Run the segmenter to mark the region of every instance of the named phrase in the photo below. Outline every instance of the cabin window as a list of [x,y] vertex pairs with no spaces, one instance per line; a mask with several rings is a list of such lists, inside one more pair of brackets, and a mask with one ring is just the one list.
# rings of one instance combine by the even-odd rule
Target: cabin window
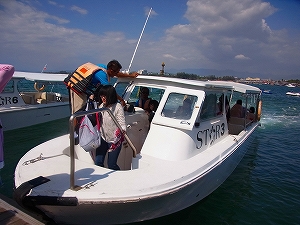
[[14,91],[14,81],[12,80],[10,80],[6,85],[2,92],[3,93],[13,93]]
[[[204,101],[202,105],[200,116],[200,119],[203,120],[210,119],[215,117],[222,116],[225,112],[223,111],[228,111],[229,109],[229,98],[225,93],[225,97],[223,92],[208,91],[206,94]],[[224,101],[225,103],[225,108],[224,105]]]
[[170,93],[162,111],[162,116],[167,117],[186,120],[190,119],[194,108],[198,98],[199,97],[191,95],[176,93]]
[[[260,95],[252,94],[246,94],[238,92],[233,92],[231,104],[231,109],[236,103],[238,99],[242,100],[242,104],[243,108],[242,118],[244,118],[246,116],[247,119],[253,120],[254,118],[255,112],[257,112],[257,99],[259,96]],[[237,117],[235,114],[231,114],[231,117]]]

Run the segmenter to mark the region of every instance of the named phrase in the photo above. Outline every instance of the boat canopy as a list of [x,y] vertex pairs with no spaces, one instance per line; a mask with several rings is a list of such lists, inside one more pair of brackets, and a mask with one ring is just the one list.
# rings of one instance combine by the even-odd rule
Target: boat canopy
[[150,76],[140,75],[136,78],[130,78],[126,77],[118,78],[117,82],[129,82],[134,81],[135,84],[140,85],[145,84],[146,86],[148,85],[161,86],[167,87],[168,86],[173,87],[177,87],[200,90],[209,89],[218,89],[229,90],[233,90],[233,86],[225,82],[218,84],[220,83],[213,83],[209,81],[205,81],[193,80],[183,79],[170,77]]
[[235,82],[221,81],[210,81],[210,83],[214,84],[227,86],[230,85],[232,86],[234,91],[247,94],[260,94],[261,92],[262,91],[258,88],[253,86],[240,83]]
[[68,74],[59,74],[41,73],[25,72],[21,72],[17,71],[15,72],[14,73],[13,78],[18,78],[23,79],[23,78],[27,80],[36,81],[48,81],[63,82],[65,78],[66,78]]
[[[175,78],[166,77],[148,76],[139,75],[136,79],[135,81],[140,83],[144,82],[148,84],[150,83],[153,84],[161,85],[178,87],[195,88],[216,89],[231,90],[242,93],[249,94],[261,94],[261,90],[259,88],[249,85],[235,82],[223,81],[205,81],[191,80]],[[118,82],[124,82],[132,80],[132,78],[120,78],[119,77]]]

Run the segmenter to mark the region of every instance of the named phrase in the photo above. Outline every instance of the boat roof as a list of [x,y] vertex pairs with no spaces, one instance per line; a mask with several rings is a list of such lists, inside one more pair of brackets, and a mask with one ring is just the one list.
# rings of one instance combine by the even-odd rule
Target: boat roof
[[233,86],[234,91],[241,92],[241,93],[245,93],[260,94],[261,92],[261,90],[259,88],[249,85],[241,83],[228,81],[212,81],[210,82],[222,85],[225,84]]
[[[259,88],[245,84],[235,82],[225,81],[206,81],[192,80],[176,78],[169,77],[155,76],[140,75],[134,79],[139,83],[165,85],[180,87],[182,86],[199,87],[211,89],[222,89],[231,90],[243,93],[261,94],[261,90]],[[118,81],[125,81],[132,80],[132,78],[119,78]]]
[[53,81],[60,82],[64,81],[64,79],[69,75],[67,74],[57,74],[43,73],[25,72],[15,71],[13,75],[13,78],[18,78],[23,79],[23,78],[27,80],[36,81]]

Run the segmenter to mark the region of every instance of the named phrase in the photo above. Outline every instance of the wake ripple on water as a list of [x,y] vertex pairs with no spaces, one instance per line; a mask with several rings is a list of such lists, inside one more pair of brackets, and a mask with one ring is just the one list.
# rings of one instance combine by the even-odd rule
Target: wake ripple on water
[[294,123],[298,123],[300,120],[300,109],[298,109],[295,107],[294,107],[290,109],[291,110],[282,108],[272,112],[266,111],[262,116],[261,122],[262,126],[262,129],[269,128],[269,129],[274,128],[276,128],[276,126],[280,126],[285,128],[289,128],[292,124],[292,126],[294,125],[298,126],[298,125]]
[[263,110],[263,115],[261,121],[262,126],[258,130],[258,134],[261,141],[257,153],[257,166],[253,172],[253,176],[257,178],[252,182],[252,186],[255,190],[255,196],[252,202],[253,206],[250,208],[255,208],[260,216],[260,220],[266,219],[264,224],[300,224],[300,216],[296,209],[300,207],[299,191],[300,189],[300,178],[299,174],[300,168],[300,160],[299,156],[300,152],[298,137],[300,133],[300,128],[299,124],[300,120],[300,98],[290,98],[282,94],[265,98],[265,104]]

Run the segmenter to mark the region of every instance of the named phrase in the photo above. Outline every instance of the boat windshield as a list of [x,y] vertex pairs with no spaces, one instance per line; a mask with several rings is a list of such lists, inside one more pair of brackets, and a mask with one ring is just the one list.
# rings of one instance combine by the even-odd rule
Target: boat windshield
[[3,93],[13,93],[14,91],[14,80],[10,80],[6,85],[2,92]]
[[135,86],[128,100],[129,103],[136,103],[139,99],[141,94],[141,90],[144,88],[146,88],[150,91],[149,92],[148,98],[160,102],[161,99],[163,94],[164,94],[164,89],[150,87],[140,86]]
[[54,92],[59,93],[63,95],[68,95],[68,90],[63,82],[57,81],[33,81],[24,79],[20,79],[17,83],[17,89],[20,93],[24,92],[41,91],[36,89],[35,85],[37,85],[37,87],[43,87],[43,92]]
[[127,100],[127,103],[131,104],[136,105],[136,103],[139,99],[141,94],[141,90],[144,88],[146,88],[150,91],[149,92],[148,98],[160,102],[161,99],[165,91],[164,89],[160,88],[142,85],[136,85],[136,83],[133,87],[132,83],[124,82],[118,82],[115,86],[116,91],[118,95],[124,98],[127,93],[130,93],[130,95]]
[[115,83],[114,87],[115,87],[117,94],[123,98],[124,98],[124,96],[127,90],[131,85],[133,83],[129,82],[131,83],[125,82],[117,82],[119,83]]

